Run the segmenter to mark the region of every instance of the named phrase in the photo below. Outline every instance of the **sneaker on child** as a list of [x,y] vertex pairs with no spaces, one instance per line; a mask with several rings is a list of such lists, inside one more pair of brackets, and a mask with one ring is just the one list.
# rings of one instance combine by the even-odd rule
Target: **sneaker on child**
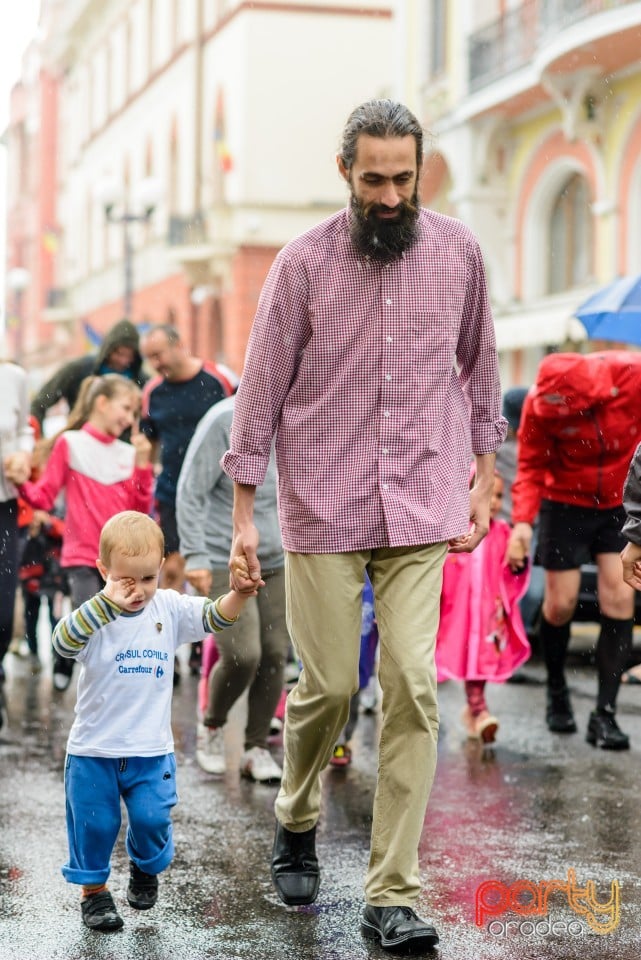
[[123,928],[123,921],[118,912],[111,893],[107,889],[86,897],[81,901],[82,918],[85,925],[92,930],[107,931],[114,931]]
[[151,908],[156,904],[158,896],[158,879],[156,875],[151,875],[144,872],[132,861],[130,861],[130,878],[127,890],[127,901],[132,908],[139,910],[147,910]]

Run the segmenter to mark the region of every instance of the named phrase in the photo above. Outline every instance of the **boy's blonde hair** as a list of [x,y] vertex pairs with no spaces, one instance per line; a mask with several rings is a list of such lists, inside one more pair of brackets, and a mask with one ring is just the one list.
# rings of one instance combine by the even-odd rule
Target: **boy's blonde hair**
[[137,511],[130,510],[121,512],[108,519],[101,532],[99,547],[99,556],[102,563],[108,568],[113,550],[118,550],[125,556],[143,556],[157,549],[161,559],[164,555],[164,536],[160,527],[151,517]]

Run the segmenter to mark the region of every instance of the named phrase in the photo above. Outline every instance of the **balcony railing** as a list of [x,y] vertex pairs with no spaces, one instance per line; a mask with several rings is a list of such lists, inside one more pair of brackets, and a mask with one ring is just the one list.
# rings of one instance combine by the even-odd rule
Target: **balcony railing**
[[509,10],[495,21],[472,34],[468,37],[469,71],[469,89],[473,92],[495,80],[526,65],[546,38],[555,34],[581,20],[604,11],[627,5],[633,0],[525,0],[519,7]]

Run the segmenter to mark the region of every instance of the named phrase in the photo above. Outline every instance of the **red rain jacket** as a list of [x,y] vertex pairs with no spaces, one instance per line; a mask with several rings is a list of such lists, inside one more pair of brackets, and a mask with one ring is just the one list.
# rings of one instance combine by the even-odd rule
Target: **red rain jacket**
[[525,398],[518,435],[518,467],[512,490],[512,521],[534,523],[542,498],[570,505],[607,509],[621,505],[623,486],[634,451],[641,438],[641,354],[618,350],[590,354],[562,353],[547,355],[540,364],[535,383]]

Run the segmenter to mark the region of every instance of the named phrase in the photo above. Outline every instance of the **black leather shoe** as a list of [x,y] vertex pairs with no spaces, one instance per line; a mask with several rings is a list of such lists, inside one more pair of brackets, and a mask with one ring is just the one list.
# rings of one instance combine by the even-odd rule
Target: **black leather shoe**
[[301,905],[313,903],[318,894],[320,882],[320,872],[315,850],[315,827],[308,831],[296,833],[288,830],[277,821],[272,857],[271,870],[272,880],[281,900],[288,905]]
[[548,687],[547,696],[546,722],[550,731],[558,733],[573,733],[577,731],[577,728],[573,713],[567,688],[565,686],[557,690]]
[[435,928],[419,918],[412,908],[401,906],[377,907],[368,904],[364,910],[361,921],[361,931],[364,937],[380,941],[381,947],[390,952],[412,954],[422,953],[437,946],[440,940]]
[[135,909],[140,910],[145,910],[150,909],[156,904],[158,896],[158,880],[157,876],[148,874],[139,869],[133,861],[130,861],[130,879],[127,891],[127,899],[130,906]]
[[617,725],[614,714],[609,711],[594,711],[590,714],[586,738],[587,742],[599,748],[613,750],[627,750],[630,746],[629,738]]
[[82,919],[85,925],[90,929],[102,931],[115,931],[123,928],[123,921],[118,913],[110,891],[104,891],[84,898],[81,902]]

